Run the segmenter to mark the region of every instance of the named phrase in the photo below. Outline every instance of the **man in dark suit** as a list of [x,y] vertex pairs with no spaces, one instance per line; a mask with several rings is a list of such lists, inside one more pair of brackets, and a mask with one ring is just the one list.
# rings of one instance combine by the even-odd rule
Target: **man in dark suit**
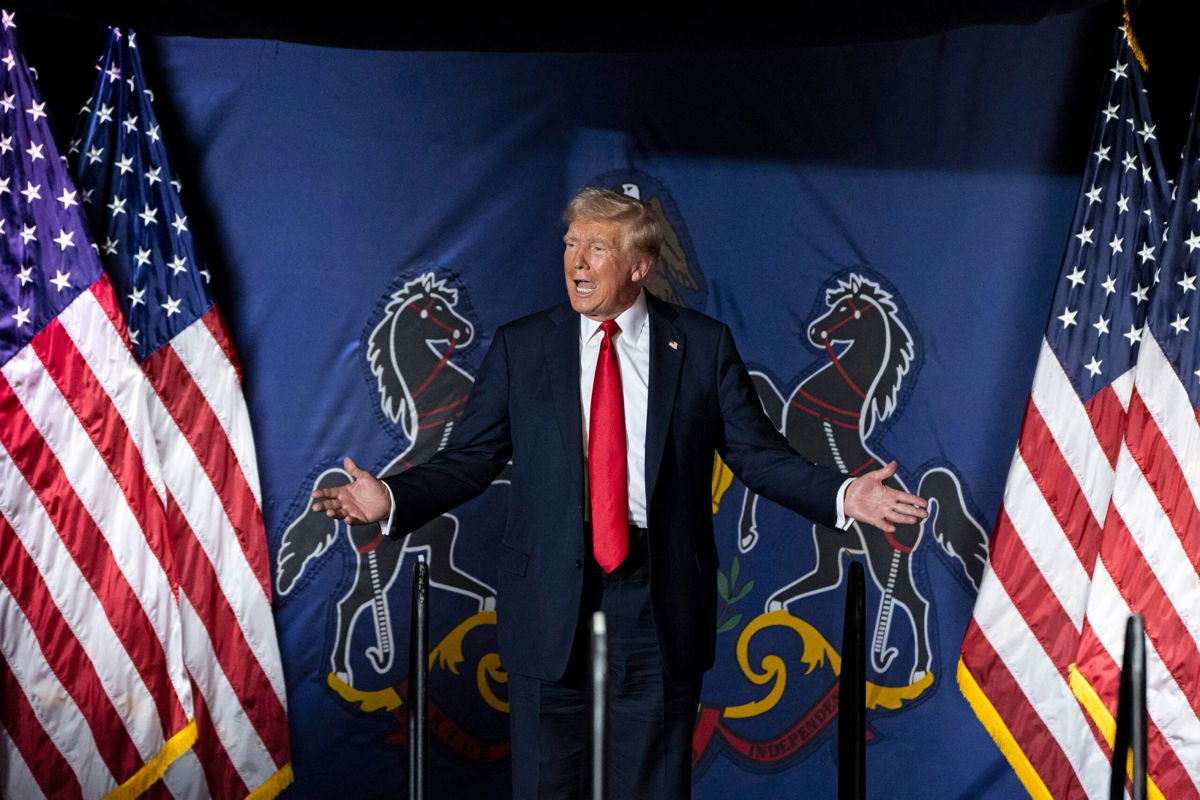
[[346,460],[353,484],[314,492],[314,509],[356,524],[386,520],[389,535],[401,536],[483,491],[510,460],[512,464],[509,520],[498,552],[498,632],[500,657],[509,675],[515,799],[583,797],[586,771],[587,712],[584,689],[585,621],[595,609],[607,614],[610,651],[608,786],[613,798],[688,798],[691,734],[703,673],[714,661],[717,554],[712,532],[710,490],[714,452],[753,490],[823,525],[845,525],[853,518],[885,529],[926,516],[923,499],[884,486],[895,465],[852,480],[795,454],[765,416],[727,326],[701,314],[664,303],[642,289],[662,243],[662,223],[646,204],[606,190],[583,189],[565,211],[564,270],[569,302],[500,327],[485,358],[463,417],[443,450],[427,463],[380,481]]

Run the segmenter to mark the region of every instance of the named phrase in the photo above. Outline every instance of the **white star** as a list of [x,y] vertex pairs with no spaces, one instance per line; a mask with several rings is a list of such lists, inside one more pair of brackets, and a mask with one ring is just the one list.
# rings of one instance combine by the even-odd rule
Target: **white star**
[[1155,269],[1155,273],[1153,279],[1152,285],[1156,285],[1160,282],[1161,276],[1161,267]]
[[1197,210],[1200,211],[1200,190],[1198,190],[1196,197],[1190,201],[1197,206]]
[[114,65],[105,71],[109,78],[109,83],[112,83],[121,78],[121,72],[119,66]]
[[100,146],[94,146],[88,150],[87,154],[88,163],[91,164],[101,161],[104,151]]
[[118,240],[114,239],[110,237],[106,237],[106,242],[103,247],[105,254],[110,255],[115,255],[117,252],[117,248]]
[[26,112],[32,116],[34,122],[41,118],[46,117],[44,110],[45,103],[33,102],[30,108],[26,109]]
[[1127,63],[1117,62],[1116,67],[1109,69],[1114,75],[1114,81],[1128,77],[1126,73]]
[[1111,146],[1105,145],[1107,146],[1101,146],[1098,150],[1093,153],[1101,163],[1106,160],[1110,160],[1109,153]]
[[1092,243],[1092,235],[1095,230],[1085,227],[1075,236],[1081,241],[1081,246]]
[[82,139],[72,139],[69,144],[68,154],[75,154],[79,153],[82,142]]
[[1100,374],[1102,361],[1097,360],[1094,355],[1092,359],[1088,364],[1084,365],[1085,367],[1091,374],[1094,377]]
[[32,282],[32,268],[27,266],[18,271],[17,277],[22,286],[26,285]]
[[1191,236],[1184,241],[1189,250],[1189,254],[1193,252],[1200,246],[1200,236],[1194,230]]
[[1124,337],[1128,339],[1131,347],[1140,341],[1143,329],[1136,327],[1131,322],[1130,330],[1122,335]]
[[[1141,170],[1143,181],[1146,182],[1151,182],[1151,167],[1148,165],[1144,165]],[[1151,215],[1150,209],[1145,209],[1144,212],[1148,217]]]
[[1098,332],[1098,335],[1104,335],[1109,333],[1109,324],[1110,320],[1101,315],[1098,319],[1096,323],[1093,323],[1092,327],[1096,328]]
[[1130,296],[1135,300],[1135,304],[1140,304],[1148,300],[1148,293],[1149,287],[1143,287],[1140,283]]
[[1118,117],[1119,104],[1111,104],[1102,112],[1106,118],[1106,122]]
[[182,193],[182,187],[181,183],[178,178],[175,178],[170,181],[171,185],[175,188],[177,193]]
[[1170,323],[1170,326],[1174,328],[1177,335],[1188,330],[1187,324],[1190,318],[1191,317],[1184,317],[1178,313],[1175,320]]
[[16,313],[12,314],[11,318],[15,320],[18,328],[30,324],[30,318],[31,309],[18,306]]
[[161,167],[154,167],[144,174],[144,177],[148,180],[148,185],[152,186],[154,184],[161,181],[160,172],[161,174]]
[[136,130],[138,117],[134,115],[130,114],[123,123],[128,133],[132,133]]
[[181,299],[172,298],[168,293],[167,302],[160,305],[166,312],[168,318],[174,314],[181,313],[180,308]]
[[14,17],[14,13],[6,10],[0,12],[0,20],[2,20],[2,24],[4,29],[15,27]]
[[133,157],[127,156],[115,162],[122,175],[133,170],[132,169]]
[[73,241],[74,231],[69,232],[64,229],[60,229],[60,235],[52,240],[60,246],[60,251],[64,251],[68,247],[76,247]]
[[1123,171],[1128,171],[1137,167],[1137,157],[1132,153],[1126,153],[1126,155],[1122,162],[1124,169]]
[[28,202],[31,202],[36,199],[41,199],[40,192],[41,184],[34,185],[30,182],[27,182],[27,188],[19,192],[26,197]]
[[95,99],[92,97],[90,97],[81,108],[79,112],[78,111],[79,115],[87,114],[91,112],[91,102]]
[[178,235],[180,235],[184,232],[189,230],[186,223],[187,221],[187,217],[176,214],[174,220],[171,224],[176,230]]
[[30,156],[31,162],[44,158],[42,151],[45,145],[31,142],[31,146],[24,151]]
[[106,206],[110,209],[112,216],[126,213],[125,209],[126,199],[114,195],[113,200]]
[[149,249],[140,249],[135,256],[135,261],[138,266],[143,266],[150,262],[151,250]]
[[1138,133],[1143,137],[1144,142],[1147,142],[1151,139],[1158,139],[1154,133],[1156,126],[1151,125],[1147,122],[1143,122],[1143,130]]
[[1113,240],[1109,244],[1113,254],[1123,252],[1123,238],[1114,235]]
[[1148,261],[1156,260],[1154,255],[1155,249],[1147,243],[1137,254],[1141,257],[1141,263],[1144,264]]
[[1085,193],[1085,195],[1088,199],[1090,205],[1096,202],[1101,202],[1101,195],[1103,187],[1099,186],[1094,186],[1091,190]]
[[1115,292],[1115,278],[1110,274],[1101,285],[1107,296]]
[[157,222],[156,216],[157,212],[157,209],[150,207],[149,204],[145,204],[143,211],[138,214],[145,225],[156,224]]
[[155,125],[148,129],[147,128],[146,134],[148,138],[155,142],[158,142],[160,138],[159,133],[159,125]]
[[10,71],[15,67],[15,58],[10,49],[0,61],[6,65],[6,69]]
[[10,179],[6,177],[4,178],[0,178],[0,195],[7,193],[12,193],[9,187]]
[[1085,271],[1076,266],[1072,272],[1068,274],[1067,279],[1075,286],[1083,285],[1085,282]]
[[84,204],[90,204],[92,201],[92,196],[95,189],[89,188],[85,188],[81,190],[81,198]]
[[1063,328],[1065,329],[1070,326],[1077,324],[1076,322],[1077,310],[1073,310],[1066,308],[1063,314],[1056,318],[1063,322]]
[[186,258],[177,254],[173,260],[167,263],[167,266],[172,269],[174,274],[178,275],[178,274],[186,271]]
[[1189,291],[1196,291],[1196,286],[1195,284],[1197,277],[1196,275],[1188,275],[1185,273],[1183,278],[1179,281],[1177,283],[1181,288],[1184,295]]
[[15,94],[10,93],[0,97],[0,107],[2,107],[5,113],[9,112],[15,108]]
[[135,89],[135,80],[131,77],[126,80],[126,82],[131,92]]
[[114,109],[112,107],[102,103],[101,106],[97,112],[99,123],[104,123],[111,122],[111,116]]
[[56,276],[50,282],[56,287],[59,292],[69,287],[69,282],[70,272],[64,273],[60,270],[56,270]]
[[210,272],[206,269],[202,269],[198,272],[203,276],[206,284],[210,283],[211,277]]
[[138,338],[140,333],[137,329],[129,328],[128,333],[130,340],[134,345],[139,344]]
[[73,205],[78,205],[77,201],[75,200],[76,192],[72,191],[69,191],[64,187],[62,194],[57,200],[62,204],[64,210],[69,208]]
[[131,308],[140,305],[144,305],[144,300],[145,288],[135,288],[133,292],[128,297],[131,304]]
[[29,242],[37,240],[36,235],[36,225],[26,225],[19,235],[22,237],[24,244],[29,244]]
[[1128,211],[1129,198],[1123,195],[1121,195],[1118,200],[1119,213],[1123,213]]

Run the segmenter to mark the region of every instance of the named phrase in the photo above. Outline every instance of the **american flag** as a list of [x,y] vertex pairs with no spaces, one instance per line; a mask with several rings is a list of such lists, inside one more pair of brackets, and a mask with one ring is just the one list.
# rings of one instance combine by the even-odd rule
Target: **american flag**
[[177,569],[169,541],[165,468],[155,447],[151,409],[158,399],[132,355],[114,292],[91,245],[77,192],[51,138],[45,108],[16,43],[13,15],[3,12],[0,35],[0,230],[3,246],[0,282],[0,795],[16,798],[97,798],[119,789],[131,796],[155,781],[165,767],[196,739],[192,692],[183,662],[184,626],[175,591]]
[[1116,35],[1115,62],[1108,71],[1085,173],[1020,435],[993,538],[990,560],[963,644],[958,673],[960,688],[1034,798],[1107,797],[1108,747],[1095,733],[1071,686],[1071,666],[1075,660],[1113,484],[1149,301],[1162,258],[1163,218],[1169,195],[1138,64],[1123,30]]
[[208,288],[209,274],[200,261],[146,85],[134,32],[112,29],[92,96],[83,109],[80,137],[71,143],[73,169],[106,271],[112,283],[139,362],[161,401],[152,420],[167,491],[167,523],[179,573],[184,639],[183,657],[195,685],[198,740],[193,751],[173,765],[163,780],[175,797],[272,797],[292,781],[284,680],[271,610],[270,578],[254,447],[233,345]]
[[1195,112],[1170,215],[1168,235],[1140,349],[1123,444],[1117,461],[1115,485],[1094,572],[1077,664],[1076,690],[1110,742],[1113,735],[1125,619],[1134,611],[1145,618],[1147,646],[1148,766],[1154,795],[1172,798],[1200,798],[1200,509],[1200,426],[1196,423],[1200,397],[1200,252],[1200,141]]

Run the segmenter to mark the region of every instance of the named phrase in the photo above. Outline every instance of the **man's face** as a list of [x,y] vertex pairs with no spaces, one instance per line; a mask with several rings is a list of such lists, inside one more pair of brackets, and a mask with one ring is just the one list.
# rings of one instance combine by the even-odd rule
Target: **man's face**
[[651,263],[650,257],[626,245],[627,223],[609,220],[580,221],[571,223],[564,237],[565,248],[563,257],[566,286],[572,307],[576,312],[598,321],[613,319],[633,304],[637,297],[641,283],[648,273]]

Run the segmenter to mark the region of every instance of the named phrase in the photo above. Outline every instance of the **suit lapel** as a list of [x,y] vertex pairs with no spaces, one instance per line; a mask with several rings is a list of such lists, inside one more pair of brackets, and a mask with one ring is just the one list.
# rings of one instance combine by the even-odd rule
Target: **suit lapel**
[[567,305],[560,305],[551,312],[550,317],[554,327],[543,340],[544,358],[552,389],[554,416],[560,428],[560,432],[567,451],[565,462],[569,471],[567,477],[571,478],[576,486],[583,487],[582,468],[583,451],[582,436],[582,421],[580,401],[579,316]]
[[650,506],[664,451],[679,383],[680,374],[686,348],[686,337],[675,324],[677,313],[673,306],[647,293],[650,329],[649,390],[646,430],[645,472],[647,505]]

